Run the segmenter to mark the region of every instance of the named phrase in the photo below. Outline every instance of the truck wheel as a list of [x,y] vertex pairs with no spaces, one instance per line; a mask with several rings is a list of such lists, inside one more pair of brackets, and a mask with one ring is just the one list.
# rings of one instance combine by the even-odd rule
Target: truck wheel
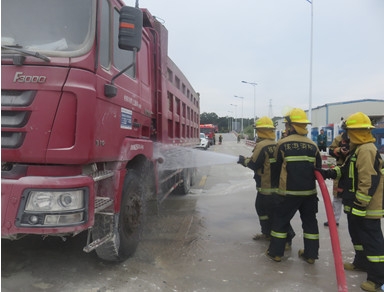
[[96,249],[97,255],[103,260],[116,262],[125,260],[131,256],[135,251],[140,240],[142,226],[141,225],[143,210],[143,192],[139,177],[133,170],[129,170],[125,177],[121,201],[121,208],[120,213],[113,216],[98,214],[95,217],[95,223],[92,234],[94,240],[102,237],[108,234],[113,226],[113,238]]
[[179,194],[184,195],[188,194],[191,188],[191,183],[192,179],[191,175],[191,170],[186,168],[182,170],[182,176],[183,182],[176,188],[176,192]]

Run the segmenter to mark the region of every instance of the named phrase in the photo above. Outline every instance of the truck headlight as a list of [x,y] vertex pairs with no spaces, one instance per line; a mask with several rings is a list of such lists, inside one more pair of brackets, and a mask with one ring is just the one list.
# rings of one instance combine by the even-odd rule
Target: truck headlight
[[76,210],[84,208],[84,190],[73,190],[71,191],[31,191],[29,195],[25,209],[25,211],[35,212],[58,211],[67,211]]
[[89,190],[85,187],[81,188],[71,189],[28,189],[24,190],[15,225],[25,227],[48,227],[71,226],[84,224],[88,219]]

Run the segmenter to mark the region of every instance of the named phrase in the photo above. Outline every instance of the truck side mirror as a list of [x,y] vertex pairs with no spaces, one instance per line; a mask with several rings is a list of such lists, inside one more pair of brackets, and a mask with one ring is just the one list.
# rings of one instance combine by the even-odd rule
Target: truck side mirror
[[138,8],[127,6],[123,6],[120,11],[119,28],[119,34],[118,38],[119,40],[118,45],[120,49],[129,50],[135,50],[139,51],[141,47],[142,35],[143,19],[143,15],[142,11]]
[[[123,6],[120,11],[119,26],[118,45],[120,49],[133,51],[135,55],[138,50],[140,50],[141,46],[142,37],[143,19],[143,15],[142,11],[138,8],[127,6]],[[136,59],[135,56],[133,62],[126,67],[113,77],[110,83],[104,85],[104,95],[110,98],[117,96],[117,88],[114,84],[114,80],[117,78],[129,69],[136,66]]]

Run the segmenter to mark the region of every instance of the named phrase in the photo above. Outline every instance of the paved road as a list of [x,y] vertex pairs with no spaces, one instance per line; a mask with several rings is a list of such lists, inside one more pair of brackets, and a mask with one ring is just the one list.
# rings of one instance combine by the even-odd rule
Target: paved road
[[[254,242],[251,236],[260,230],[254,208],[255,190],[252,171],[235,163],[238,154],[249,156],[252,149],[243,142],[237,143],[233,134],[224,134],[223,144],[210,147],[207,151],[200,150],[202,167],[198,170],[196,183],[188,196],[170,196],[162,204],[157,213],[148,217],[141,244],[133,257],[123,263],[115,264],[106,264],[99,260],[94,253],[88,254],[81,252],[86,238],[82,234],[65,242],[58,238],[49,238],[43,241],[37,237],[28,237],[16,242],[2,241],[2,272],[1,285],[2,291],[40,291],[79,291],[83,292],[130,291],[243,291],[338,291],[329,232],[323,225],[326,218],[322,197],[319,193],[320,259],[312,266],[298,259],[297,255],[298,249],[303,247],[301,224],[299,217],[295,216],[292,223],[297,235],[294,239],[292,251],[287,252],[281,263],[275,263],[264,255],[268,242]],[[338,229],[344,261],[352,260],[353,251],[346,226],[346,220],[344,214]],[[359,284],[366,279],[364,273],[346,272],[347,282],[349,291],[360,291]]]

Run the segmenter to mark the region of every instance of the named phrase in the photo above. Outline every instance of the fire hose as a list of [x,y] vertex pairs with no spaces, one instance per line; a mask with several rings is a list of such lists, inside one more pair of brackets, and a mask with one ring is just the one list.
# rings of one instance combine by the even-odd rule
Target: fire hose
[[329,194],[328,189],[323,178],[321,174],[318,170],[315,170],[315,175],[319,185],[323,198],[328,222],[334,260],[338,289],[339,292],[343,292],[348,291],[342,258],[337,228],[332,206]]

